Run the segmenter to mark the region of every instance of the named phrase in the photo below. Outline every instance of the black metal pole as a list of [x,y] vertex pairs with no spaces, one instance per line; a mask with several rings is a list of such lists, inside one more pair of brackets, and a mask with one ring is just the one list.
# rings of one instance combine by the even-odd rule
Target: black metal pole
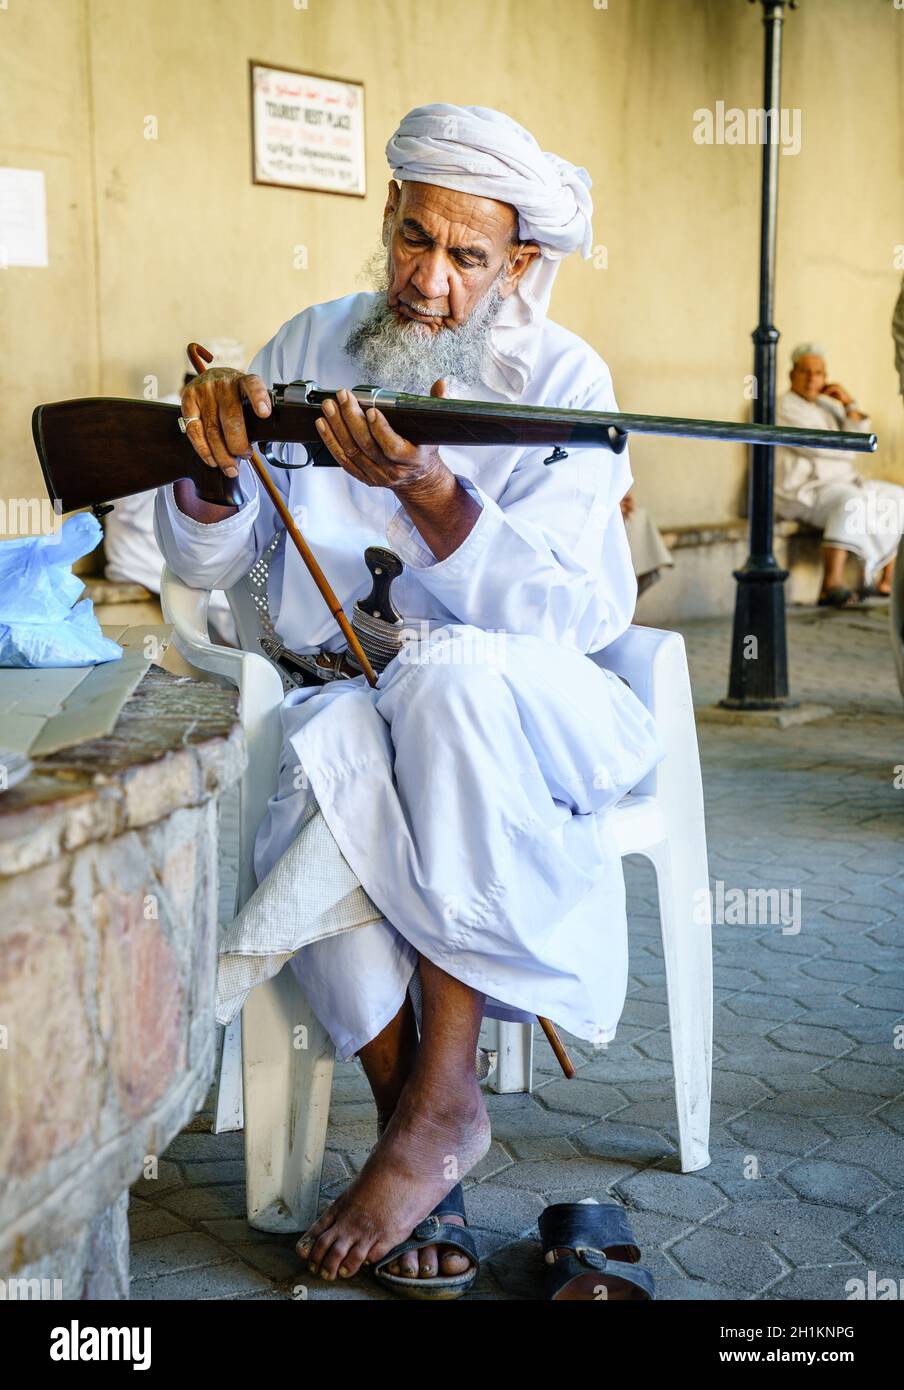
[[[784,583],[789,573],[778,565],[773,553],[774,445],[753,445],[749,479],[749,555],[743,568],[734,572],[737,583],[728,696],[719,703],[730,708],[753,710],[774,708],[798,703],[788,698],[788,686]],[[798,0],[761,0],[765,33],[764,76],[765,141],[763,149],[760,230],[759,321],[754,331],[755,423],[775,423],[776,347],[780,335],[773,322],[775,284],[781,84],[782,32],[785,4],[796,9]]]

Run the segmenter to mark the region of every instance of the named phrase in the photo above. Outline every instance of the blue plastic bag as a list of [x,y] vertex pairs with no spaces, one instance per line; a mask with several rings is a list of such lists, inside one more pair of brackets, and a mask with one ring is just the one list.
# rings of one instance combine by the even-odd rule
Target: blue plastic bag
[[83,581],[70,571],[73,561],[94,549],[101,539],[101,525],[91,513],[77,513],[64,520],[60,533],[0,542],[0,667],[67,667],[91,665],[121,658],[122,651],[118,644],[104,637],[89,598],[75,601],[84,588]]

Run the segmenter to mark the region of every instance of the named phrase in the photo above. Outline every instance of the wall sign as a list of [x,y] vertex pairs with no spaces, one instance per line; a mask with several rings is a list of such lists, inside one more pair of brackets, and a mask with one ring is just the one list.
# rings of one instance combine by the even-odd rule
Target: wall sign
[[253,176],[254,183],[359,196],[365,195],[364,112],[364,89],[361,83],[274,67],[251,61],[251,85]]
[[0,167],[0,269],[11,267],[48,267],[48,247],[44,171]]

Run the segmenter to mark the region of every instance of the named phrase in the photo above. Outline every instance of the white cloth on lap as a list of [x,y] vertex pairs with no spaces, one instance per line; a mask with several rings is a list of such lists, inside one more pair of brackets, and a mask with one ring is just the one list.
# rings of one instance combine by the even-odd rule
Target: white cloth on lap
[[254,986],[276,975],[289,958],[304,946],[380,919],[380,914],[347,863],[313,800],[303,816],[297,837],[271,869],[228,928],[221,942],[218,967],[216,1019],[224,1025],[232,1021]]

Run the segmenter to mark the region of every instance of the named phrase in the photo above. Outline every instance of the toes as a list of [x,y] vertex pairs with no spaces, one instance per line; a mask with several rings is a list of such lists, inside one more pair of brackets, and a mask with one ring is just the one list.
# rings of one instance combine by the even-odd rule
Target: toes
[[356,1238],[355,1234],[341,1235],[337,1234],[320,1264],[319,1273],[321,1278],[330,1281],[336,1279],[341,1267],[348,1271],[343,1277],[349,1277],[348,1267],[345,1263],[346,1257]]
[[345,1254],[338,1271],[340,1278],[351,1278],[360,1270],[363,1264],[367,1261],[371,1243],[370,1238],[365,1238],[362,1240],[358,1240]]
[[409,1251],[402,1255],[396,1263],[398,1267],[397,1273],[402,1277],[414,1278],[418,1277],[419,1269],[419,1253],[416,1251]]
[[309,1269],[316,1274],[320,1272],[321,1264],[326,1258],[334,1243],[338,1233],[335,1227],[331,1227],[317,1238],[311,1251],[307,1258]]
[[435,1278],[438,1271],[438,1250],[435,1244],[422,1249],[418,1254],[419,1270],[419,1278]]
[[463,1274],[470,1268],[472,1262],[467,1255],[450,1247],[443,1247],[443,1251],[440,1256],[440,1271],[445,1276],[455,1276]]
[[318,1220],[309,1227],[296,1244],[296,1251],[302,1260],[308,1260],[311,1249],[316,1243],[317,1239],[333,1225],[337,1212],[337,1204],[334,1203],[324,1212]]

